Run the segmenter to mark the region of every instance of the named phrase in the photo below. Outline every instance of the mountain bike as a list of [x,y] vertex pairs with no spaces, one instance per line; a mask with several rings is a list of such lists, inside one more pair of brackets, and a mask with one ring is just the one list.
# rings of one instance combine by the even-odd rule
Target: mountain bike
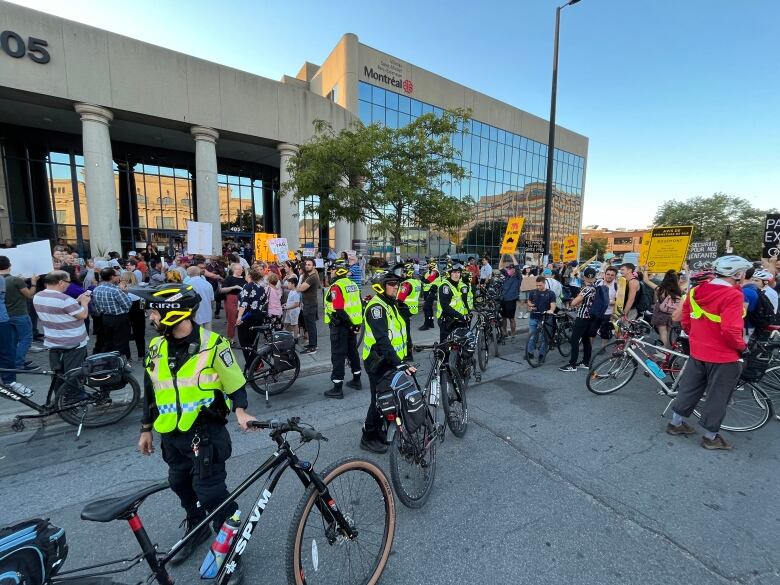
[[555,347],[562,357],[568,357],[571,350],[570,332],[568,337],[566,331],[570,331],[569,327],[557,324],[556,320],[564,321],[570,325],[570,319],[567,313],[556,314],[550,313],[531,312],[530,315],[541,321],[529,336],[526,347],[525,357],[527,362],[533,367],[538,367],[544,363],[546,354]]
[[[629,338],[625,340],[623,349],[610,355],[590,368],[586,382],[587,389],[598,396],[612,393],[628,384],[640,368],[659,386],[659,394],[674,398],[677,394],[677,389],[684,373],[689,357],[683,353],[655,345],[638,338]],[[774,411],[772,403],[758,384],[740,381],[730,397],[721,429],[730,431],[743,432],[759,429],[767,423],[773,416]],[[655,356],[658,352],[671,355],[680,360],[682,364],[676,376],[668,376],[657,362]],[[706,394],[693,412],[696,417],[700,418],[702,401],[706,401]],[[671,399],[663,413],[667,412],[672,403]],[[670,386],[666,381],[667,377],[673,379]]]
[[274,331],[273,326],[268,324],[249,327],[251,331],[257,331],[252,348],[236,348],[242,350],[249,350],[254,356],[244,367],[244,375],[251,388],[257,393],[265,396],[266,405],[270,406],[268,397],[280,394],[293,385],[300,373],[300,359],[295,349],[295,341],[291,333],[284,331]]
[[449,354],[440,366],[441,376],[440,376],[442,403],[447,425],[456,437],[463,437],[467,431],[468,417],[467,394],[468,382],[473,366],[474,351],[472,348],[470,356],[463,356],[463,350],[468,340],[469,330],[465,327],[454,330],[443,344],[437,346]]
[[176,554],[223,510],[264,476],[268,477],[260,493],[235,536],[212,584],[227,585],[238,569],[250,540],[282,475],[290,468],[301,482],[305,491],[294,513],[287,540],[286,563],[287,582],[291,585],[312,585],[329,583],[376,584],[384,570],[392,547],[396,524],[395,504],[389,481],[380,467],[369,460],[349,458],[336,462],[320,473],[315,472],[313,463],[299,459],[286,437],[286,433],[297,433],[303,443],[328,440],[313,428],[300,422],[296,417],[285,421],[254,421],[250,424],[257,429],[270,429],[270,436],[278,446],[276,451],[229,494],[228,498],[166,552],[160,552],[152,542],[137,512],[148,496],[169,488],[167,480],[127,494],[91,502],[81,511],[82,520],[105,523],[117,520],[127,521],[142,551],[135,557],[106,562],[59,573],[50,581],[51,585],[66,583],[117,583],[100,578],[127,571],[145,561],[151,572],[145,583],[174,584],[166,566]]
[[0,396],[23,404],[36,412],[36,414],[16,415],[11,425],[12,430],[16,432],[24,431],[25,420],[41,419],[43,423],[45,418],[56,414],[64,421],[77,427],[76,438],[80,437],[83,428],[96,428],[116,423],[126,417],[137,406],[141,393],[139,383],[130,372],[124,359],[118,352],[91,355],[85,362],[86,366],[100,360],[108,360],[121,366],[104,369],[87,369],[83,366],[63,373],[47,370],[32,372],[26,370],[8,369],[0,369],[0,373],[10,373],[51,377],[45,403],[38,403],[18,393],[9,385],[0,383]]
[[482,372],[486,371],[489,362],[491,350],[491,346],[494,346],[493,351],[497,353],[497,347],[498,341],[495,336],[495,330],[489,316],[489,312],[478,308],[475,312],[476,318],[474,329],[477,335],[477,359],[479,367]]

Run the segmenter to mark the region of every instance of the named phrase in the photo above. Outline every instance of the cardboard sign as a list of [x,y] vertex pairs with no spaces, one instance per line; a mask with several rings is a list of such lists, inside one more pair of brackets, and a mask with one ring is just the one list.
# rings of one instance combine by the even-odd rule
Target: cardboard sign
[[508,254],[514,254],[518,246],[520,240],[520,236],[524,222],[524,217],[520,216],[518,217],[511,217],[508,222],[503,239],[500,251],[501,255]]
[[316,253],[316,251],[314,247],[304,247],[302,250],[302,256],[305,257],[314,257]]
[[563,241],[563,261],[566,262],[577,260],[579,255],[578,244],[578,238],[577,234],[571,234],[573,235],[566,236]]
[[288,242],[286,238],[274,238],[267,240],[271,253],[276,255],[279,261],[284,261],[288,256],[289,249]]
[[561,251],[561,243],[556,241],[552,242],[552,252],[553,262],[562,262]]
[[649,243],[647,262],[648,271],[658,273],[673,270],[677,271],[681,270],[686,258],[693,231],[693,226],[671,226],[652,229],[652,237]]
[[15,248],[5,249],[1,250],[1,255],[8,257],[11,263],[11,275],[27,278],[47,274],[53,270],[51,243],[47,240],[39,241],[21,245]]
[[541,240],[527,240],[525,243],[525,249],[527,253],[531,253],[542,254],[544,250],[544,242]]
[[648,255],[651,239],[651,234],[645,234],[642,239],[640,250],[638,266],[647,266]]
[[707,241],[703,242],[691,242],[688,254],[688,264],[690,269],[695,270],[700,270],[709,266],[717,257],[717,241]]
[[765,223],[763,239],[762,257],[767,258],[780,256],[780,214],[768,214],[765,219]]
[[189,254],[199,254],[209,256],[213,254],[212,245],[212,224],[205,222],[187,221],[187,250]]

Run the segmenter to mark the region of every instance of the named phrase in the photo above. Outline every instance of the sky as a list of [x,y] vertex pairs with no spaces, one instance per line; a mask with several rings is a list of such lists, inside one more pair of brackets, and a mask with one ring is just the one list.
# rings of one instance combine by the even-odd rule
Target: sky
[[[780,78],[778,74],[780,5],[779,0],[584,0],[562,10],[556,123],[590,138],[583,224],[630,228],[648,226],[663,201],[721,192],[743,197],[759,208],[780,207]],[[356,32],[361,42],[549,120],[552,51],[556,2],[545,0],[356,1],[174,0],[135,0],[129,4],[111,0],[15,0],[20,4],[277,80],[284,74],[295,75],[304,61],[321,63],[345,32]]]

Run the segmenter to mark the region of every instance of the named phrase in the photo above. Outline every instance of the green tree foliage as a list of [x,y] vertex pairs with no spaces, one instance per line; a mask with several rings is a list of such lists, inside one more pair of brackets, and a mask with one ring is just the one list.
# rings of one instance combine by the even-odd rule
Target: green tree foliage
[[582,241],[582,248],[580,254],[580,258],[586,259],[594,256],[595,254],[597,260],[603,260],[606,251],[608,240],[596,238],[589,241]]
[[747,200],[718,192],[709,197],[696,196],[683,201],[671,200],[664,202],[657,211],[654,221],[655,226],[694,225],[693,239],[702,241],[713,240],[718,241],[718,254],[724,254],[728,227],[732,247],[735,254],[754,260],[761,257],[764,220],[767,213],[776,213],[776,210],[763,210],[753,207]]
[[358,122],[336,133],[326,121],[315,121],[315,134],[291,159],[289,167],[291,178],[282,188],[294,192],[297,200],[313,194],[319,196],[319,202],[307,206],[306,212],[319,213],[323,220],[363,221],[392,236],[395,246],[401,246],[403,229],[408,224],[428,229],[433,228],[449,233],[467,221],[474,201],[469,198],[461,199],[445,194],[443,187],[453,181],[465,178],[467,173],[453,160],[461,153],[452,145],[451,137],[470,116],[466,110],[452,110],[439,115],[425,114],[404,127],[396,129],[375,124],[367,126]]

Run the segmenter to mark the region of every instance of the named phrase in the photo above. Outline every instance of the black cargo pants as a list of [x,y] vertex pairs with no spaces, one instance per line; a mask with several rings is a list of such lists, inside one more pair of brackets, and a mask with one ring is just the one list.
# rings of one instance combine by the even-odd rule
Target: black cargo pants
[[357,349],[357,335],[350,326],[331,323],[330,328],[331,356],[332,368],[331,381],[335,383],[343,383],[345,375],[345,360],[348,358],[353,376],[354,377],[361,375],[361,365]]

